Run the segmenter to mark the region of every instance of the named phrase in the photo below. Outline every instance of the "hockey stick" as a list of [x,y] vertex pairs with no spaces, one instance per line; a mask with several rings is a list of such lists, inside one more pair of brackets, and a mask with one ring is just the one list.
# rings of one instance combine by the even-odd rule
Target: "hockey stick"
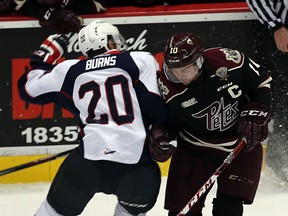
[[19,165],[5,169],[0,171],[0,176],[1,176],[14,172],[27,168],[37,165],[54,160],[67,155],[75,149],[71,149],[69,150],[55,154],[49,156],[44,158],[42,158],[29,162]]
[[185,216],[190,210],[197,202],[200,198],[213,184],[219,176],[223,171],[231,162],[238,154],[242,149],[246,143],[244,139],[242,138],[240,138],[237,145],[232,152],[230,152],[228,156],[225,158],[223,162],[216,170],[212,175],[198,191],[190,200],[186,205],[177,215],[178,216]]

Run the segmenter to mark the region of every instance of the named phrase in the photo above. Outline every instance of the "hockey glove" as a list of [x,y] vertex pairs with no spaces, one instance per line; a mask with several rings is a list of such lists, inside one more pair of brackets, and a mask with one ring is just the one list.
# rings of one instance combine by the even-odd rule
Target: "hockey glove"
[[150,131],[149,130],[150,133],[148,138],[148,142],[150,153],[151,156],[153,160],[160,162],[164,162],[170,158],[172,156],[176,149],[174,146],[169,144],[169,139],[165,129],[162,127],[158,125],[153,125]]
[[35,50],[31,57],[30,65],[33,66],[37,65],[38,66],[43,66],[42,68],[52,69],[56,63],[56,62],[63,54],[66,50],[66,49],[69,44],[69,39],[66,35],[54,34],[55,35],[51,35],[47,38],[44,41],[41,45],[39,49]]
[[240,111],[240,116],[237,125],[237,133],[241,136],[245,136],[246,138],[246,146],[245,144],[246,151],[251,151],[256,145],[260,143],[267,138],[268,130],[268,124],[270,120],[271,112],[270,108],[265,105],[255,102],[245,105]]
[[50,7],[50,8],[42,10],[39,15],[39,24],[43,27],[54,29],[57,33],[66,34],[71,32],[76,33],[78,33],[82,26],[83,22],[82,18],[75,15],[72,11],[60,8],[58,8]]

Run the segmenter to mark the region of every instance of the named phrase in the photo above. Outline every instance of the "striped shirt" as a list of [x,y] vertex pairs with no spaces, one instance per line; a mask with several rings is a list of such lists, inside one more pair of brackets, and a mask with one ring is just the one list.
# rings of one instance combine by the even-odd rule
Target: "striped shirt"
[[262,24],[267,24],[268,28],[273,29],[271,30],[275,31],[283,26],[288,26],[288,19],[287,15],[288,7],[288,0],[246,0],[247,3],[249,7]]

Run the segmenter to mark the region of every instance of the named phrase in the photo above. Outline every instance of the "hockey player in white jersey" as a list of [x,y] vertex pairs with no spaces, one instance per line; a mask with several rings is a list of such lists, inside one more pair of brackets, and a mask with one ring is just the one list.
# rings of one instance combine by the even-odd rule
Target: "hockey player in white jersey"
[[47,197],[36,212],[36,216],[79,215],[93,196],[99,192],[117,195],[118,201],[115,210],[114,216],[145,215],[154,205],[158,196],[161,179],[160,171],[156,162],[152,160],[145,142],[148,132],[148,127],[152,124],[161,124],[166,121],[167,115],[165,104],[160,96],[157,86],[156,72],[159,68],[157,62],[150,53],[141,51],[124,52],[127,46],[124,39],[116,27],[104,21],[96,20],[80,30],[78,37],[79,47],[81,51],[87,58],[83,60],[76,59],[68,60],[58,64],[55,63],[62,55],[69,42],[65,35],[50,35],[31,56],[31,69],[23,74],[18,82],[19,92],[22,99],[31,103],[42,104],[54,102],[70,110],[79,121],[79,145],[64,161],[60,167],[51,185]]

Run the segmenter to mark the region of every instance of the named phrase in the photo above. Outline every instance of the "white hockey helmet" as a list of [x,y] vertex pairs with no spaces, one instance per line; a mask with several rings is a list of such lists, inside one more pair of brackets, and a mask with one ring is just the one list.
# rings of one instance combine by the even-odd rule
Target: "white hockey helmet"
[[117,27],[109,23],[102,20],[96,20],[81,29],[78,35],[78,38],[79,48],[83,55],[88,56],[89,53],[104,48],[108,51],[110,49],[106,46],[111,39],[116,45],[116,49],[123,51],[127,50],[127,47],[126,42],[122,35],[120,33]]

